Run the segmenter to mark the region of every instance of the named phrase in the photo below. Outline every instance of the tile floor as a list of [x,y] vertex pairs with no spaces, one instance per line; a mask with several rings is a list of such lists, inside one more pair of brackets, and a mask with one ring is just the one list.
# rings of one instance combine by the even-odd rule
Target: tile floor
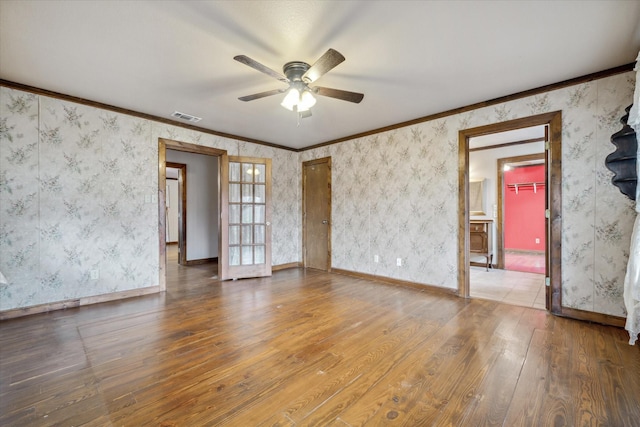
[[481,267],[470,266],[470,296],[472,297],[500,301],[508,304],[531,307],[544,310],[545,308],[545,296],[544,275],[534,273],[504,270],[491,269],[488,271]]

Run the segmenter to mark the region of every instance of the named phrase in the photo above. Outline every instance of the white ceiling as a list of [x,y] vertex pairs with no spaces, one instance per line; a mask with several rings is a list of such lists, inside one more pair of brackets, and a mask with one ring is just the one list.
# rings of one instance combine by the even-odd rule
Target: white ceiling
[[[165,118],[176,110],[203,118],[196,126],[293,148],[301,148],[573,78],[633,62],[640,48],[640,1],[212,1],[1,1],[0,6],[0,78],[11,81]],[[318,80],[317,84],[366,94],[360,105],[319,96],[311,118],[303,119],[298,127],[296,115],[279,106],[283,94],[243,103],[237,97],[286,86],[277,81],[232,59],[242,53],[281,73],[282,65],[294,59],[312,63],[329,48],[337,49],[347,60]]]

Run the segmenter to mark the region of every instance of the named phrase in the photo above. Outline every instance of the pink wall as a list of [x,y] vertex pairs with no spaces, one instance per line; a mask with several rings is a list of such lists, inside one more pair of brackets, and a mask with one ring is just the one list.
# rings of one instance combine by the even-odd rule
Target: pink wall
[[[517,195],[513,188],[508,187],[508,184],[535,182],[544,182],[545,165],[541,165],[520,167],[504,172],[504,204],[505,208],[504,217],[504,233],[505,249],[513,249],[533,251],[545,251],[545,188],[540,186],[535,194],[532,186],[519,187]],[[538,238],[540,243],[535,243]]]

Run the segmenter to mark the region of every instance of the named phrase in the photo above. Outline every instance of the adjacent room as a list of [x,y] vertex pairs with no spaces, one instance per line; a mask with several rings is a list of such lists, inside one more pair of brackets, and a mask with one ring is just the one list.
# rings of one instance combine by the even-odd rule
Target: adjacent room
[[548,140],[548,126],[535,126],[473,138],[469,142],[470,222],[470,254],[471,258],[470,279],[470,296],[541,309],[547,309],[545,285],[547,254],[545,212],[549,195],[546,189],[547,163],[544,156],[545,145]]
[[640,122],[637,58],[640,52],[640,3],[631,1],[279,1],[130,1],[0,0],[0,426],[32,426],[296,426],[637,425],[640,418],[640,234],[637,230],[637,138]]

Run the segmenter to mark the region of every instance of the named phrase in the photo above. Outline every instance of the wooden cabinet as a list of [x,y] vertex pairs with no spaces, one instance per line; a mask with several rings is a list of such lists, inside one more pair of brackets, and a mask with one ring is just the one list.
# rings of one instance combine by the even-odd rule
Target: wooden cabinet
[[491,266],[493,254],[492,251],[492,227],[493,221],[489,219],[485,219],[481,220],[471,220],[469,229],[470,231],[470,258],[472,262],[474,257],[482,257],[484,262],[485,260],[487,270]]

